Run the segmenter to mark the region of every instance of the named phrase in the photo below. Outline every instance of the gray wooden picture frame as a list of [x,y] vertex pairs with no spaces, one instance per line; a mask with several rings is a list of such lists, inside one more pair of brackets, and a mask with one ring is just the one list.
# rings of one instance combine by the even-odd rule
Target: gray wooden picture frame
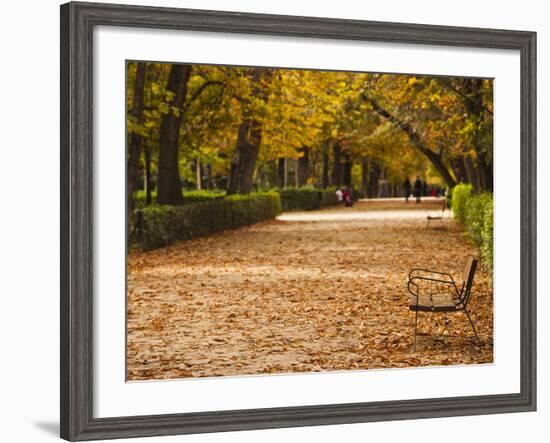
[[[70,441],[318,425],[529,411],[536,410],[536,33],[531,32],[287,16],[87,3],[69,3],[61,6],[61,299],[60,307],[61,321],[61,437]],[[521,174],[521,242],[520,297],[521,311],[520,392],[491,395],[260,409],[101,418],[93,417],[93,228],[92,64],[93,28],[98,25],[128,27],[223,32],[285,36],[438,45],[478,48],[509,49],[519,51],[521,60]]]

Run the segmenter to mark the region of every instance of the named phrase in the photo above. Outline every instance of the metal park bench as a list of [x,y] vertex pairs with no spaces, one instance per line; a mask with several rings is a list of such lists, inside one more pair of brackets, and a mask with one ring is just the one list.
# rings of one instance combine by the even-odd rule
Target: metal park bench
[[474,277],[478,262],[474,257],[469,257],[465,266],[462,277],[462,282],[457,284],[453,278],[449,273],[416,268],[410,271],[408,279],[408,289],[410,293],[410,310],[415,311],[414,344],[414,349],[416,352],[416,344],[418,317],[418,312],[443,312],[450,313],[463,311],[466,315],[472,327],[477,340],[480,342],[480,340],[472,320],[467,310],[467,305],[469,301]]
[[432,214],[428,213],[427,217],[427,221],[426,228],[429,227],[431,221],[434,221],[439,220],[443,226],[443,219],[445,215],[445,212],[447,208],[446,200],[444,199],[443,199],[441,211],[434,214]]

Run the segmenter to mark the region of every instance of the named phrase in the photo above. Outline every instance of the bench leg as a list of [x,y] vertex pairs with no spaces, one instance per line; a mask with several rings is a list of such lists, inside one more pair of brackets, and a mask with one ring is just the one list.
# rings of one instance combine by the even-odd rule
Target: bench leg
[[414,352],[416,352],[417,337],[417,333],[418,315],[418,308],[415,312],[415,319],[414,336]]
[[476,329],[472,320],[466,308],[464,308],[464,312],[465,312],[472,327],[475,335],[478,342],[479,343],[481,344],[481,341],[477,333]]

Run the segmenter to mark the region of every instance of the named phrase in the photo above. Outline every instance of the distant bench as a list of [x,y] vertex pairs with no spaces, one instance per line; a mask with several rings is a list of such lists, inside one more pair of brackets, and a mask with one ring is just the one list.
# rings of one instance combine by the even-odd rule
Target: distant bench
[[427,223],[426,228],[428,228],[430,224],[431,221],[434,221],[439,220],[443,225],[443,220],[447,206],[445,197],[442,201],[442,203],[441,212],[433,213],[435,214],[429,214],[428,212],[427,219]]

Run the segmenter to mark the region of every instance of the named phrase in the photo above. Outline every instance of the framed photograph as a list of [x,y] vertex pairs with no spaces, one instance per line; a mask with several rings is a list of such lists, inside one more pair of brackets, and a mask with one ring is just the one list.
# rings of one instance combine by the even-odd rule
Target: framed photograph
[[536,37],[534,32],[69,2],[61,7],[61,437],[71,441],[532,411],[536,410]]

